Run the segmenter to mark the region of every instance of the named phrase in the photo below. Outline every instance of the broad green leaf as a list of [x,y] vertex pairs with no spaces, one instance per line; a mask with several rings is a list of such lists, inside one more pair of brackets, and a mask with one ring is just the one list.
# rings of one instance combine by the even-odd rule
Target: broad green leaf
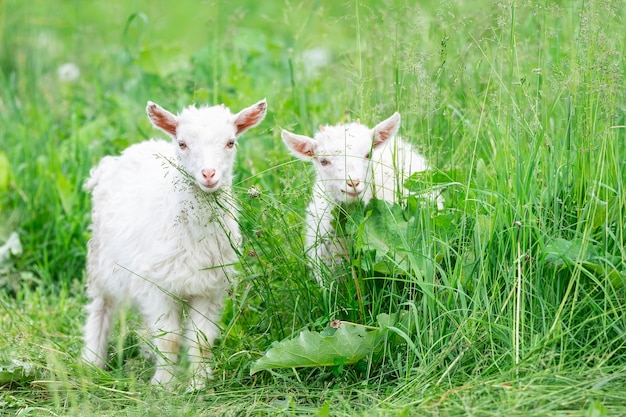
[[12,359],[8,362],[0,363],[0,384],[17,383],[23,383],[34,379],[37,373],[35,366],[31,363],[26,362],[15,359]]
[[582,239],[567,240],[562,238],[555,238],[544,247],[544,261],[550,263],[557,267],[568,266],[578,262],[587,261],[598,256],[594,246],[591,242],[584,243]]
[[408,228],[409,224],[404,218],[404,214],[402,208],[396,204],[390,204],[381,200],[373,200],[368,207],[369,215],[365,223],[365,244],[383,253],[389,252],[392,248],[396,248],[405,246],[409,230]]
[[433,185],[442,185],[456,183],[463,183],[467,180],[459,169],[450,169],[446,171],[436,170],[430,170],[413,173],[404,183],[404,185],[409,191],[419,193],[424,191],[426,185],[430,186]]
[[617,288],[626,285],[626,273],[623,269],[623,262],[620,258],[606,253],[601,256],[598,254],[599,250],[593,242],[584,243],[582,239],[567,240],[562,238],[556,238],[544,247],[543,257],[544,262],[558,269],[562,269],[570,268],[577,265],[585,270],[590,274],[607,277]]
[[333,366],[339,364],[354,364],[375,350],[381,329],[367,330],[364,326],[342,322],[337,330],[329,329],[323,332],[302,331],[297,338],[274,343],[264,356],[257,360],[253,365],[250,371],[251,375],[263,370],[273,369],[303,367]]
[[453,213],[445,213],[441,214],[438,214],[432,217],[434,227],[443,234],[444,233],[451,233],[456,230],[456,226],[454,222],[456,218]]
[[366,251],[376,251],[377,255],[377,260],[391,252],[396,248],[402,248],[406,244],[409,223],[404,218],[404,214],[402,209],[399,205],[391,204],[381,200],[374,199],[366,208],[366,215],[362,218],[352,217],[352,222],[346,223],[346,228],[349,233],[356,236],[356,240],[361,248]]
[[[422,255],[423,251],[415,251],[420,243],[419,239],[421,235],[417,216],[408,216],[402,206],[381,200],[373,199],[366,207],[361,204],[344,205],[335,209],[333,226],[340,236],[349,237],[348,241],[353,242],[353,265],[365,271],[374,272],[378,275],[385,276],[413,275],[422,276],[431,276],[434,269],[433,260]],[[446,228],[451,226],[451,219],[441,219]]]
[[405,213],[401,206],[385,202],[381,200],[373,200],[371,204],[367,206],[368,216],[364,221],[358,241],[360,249],[365,253],[374,251],[376,255],[369,258],[373,260],[373,270],[387,276],[407,275],[426,276],[431,276],[434,269],[433,260],[426,256],[420,247],[423,243],[419,238],[421,236],[417,217],[405,218]]

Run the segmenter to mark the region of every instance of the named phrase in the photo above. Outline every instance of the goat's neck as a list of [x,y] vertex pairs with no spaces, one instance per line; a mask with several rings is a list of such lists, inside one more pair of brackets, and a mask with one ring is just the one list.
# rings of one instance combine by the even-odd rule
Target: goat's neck
[[192,228],[208,228],[210,224],[223,221],[225,217],[236,217],[236,208],[230,187],[223,187],[213,192],[206,192],[200,189],[195,183],[188,182],[181,188],[178,193],[180,211],[178,217],[179,222],[187,225]]

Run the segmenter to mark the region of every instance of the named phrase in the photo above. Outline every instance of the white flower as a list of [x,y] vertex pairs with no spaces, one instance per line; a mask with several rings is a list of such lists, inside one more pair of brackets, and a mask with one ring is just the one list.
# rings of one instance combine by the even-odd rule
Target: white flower
[[249,188],[247,193],[249,198],[256,198],[260,196],[261,195],[261,191],[259,187],[255,186],[253,186]]
[[0,248],[0,264],[4,263],[10,259],[11,255],[16,256],[20,256],[23,250],[21,242],[19,236],[16,232],[12,232],[8,239]]
[[329,49],[322,47],[317,47],[315,48],[306,50],[302,52],[302,62],[303,62],[305,71],[307,75],[312,75],[316,74],[319,70],[327,66],[331,63],[331,53]]
[[61,82],[72,82],[76,80],[80,77],[80,69],[76,64],[72,63],[65,63],[60,66],[57,70],[57,76]]

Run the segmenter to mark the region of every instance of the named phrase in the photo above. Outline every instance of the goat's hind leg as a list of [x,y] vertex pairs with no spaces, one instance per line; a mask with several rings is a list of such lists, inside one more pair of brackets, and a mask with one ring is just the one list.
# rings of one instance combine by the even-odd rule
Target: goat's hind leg
[[82,354],[84,360],[97,366],[103,368],[106,362],[108,339],[111,333],[112,316],[117,307],[115,303],[103,296],[95,296],[90,304],[85,307],[89,314],[84,330],[84,337],[85,345]]

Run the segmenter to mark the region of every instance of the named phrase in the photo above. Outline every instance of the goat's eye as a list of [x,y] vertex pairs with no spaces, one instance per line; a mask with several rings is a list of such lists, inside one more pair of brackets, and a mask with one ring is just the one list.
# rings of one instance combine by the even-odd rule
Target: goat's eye
[[319,160],[321,161],[319,161],[322,166],[326,166],[330,165],[330,160],[329,160],[325,158],[321,159]]
[[179,140],[178,145],[181,150],[186,150],[187,148],[187,146],[185,142],[184,141],[180,141]]
[[234,147],[235,143],[235,139],[231,139],[227,142],[226,147],[226,148],[230,148],[229,149]]

